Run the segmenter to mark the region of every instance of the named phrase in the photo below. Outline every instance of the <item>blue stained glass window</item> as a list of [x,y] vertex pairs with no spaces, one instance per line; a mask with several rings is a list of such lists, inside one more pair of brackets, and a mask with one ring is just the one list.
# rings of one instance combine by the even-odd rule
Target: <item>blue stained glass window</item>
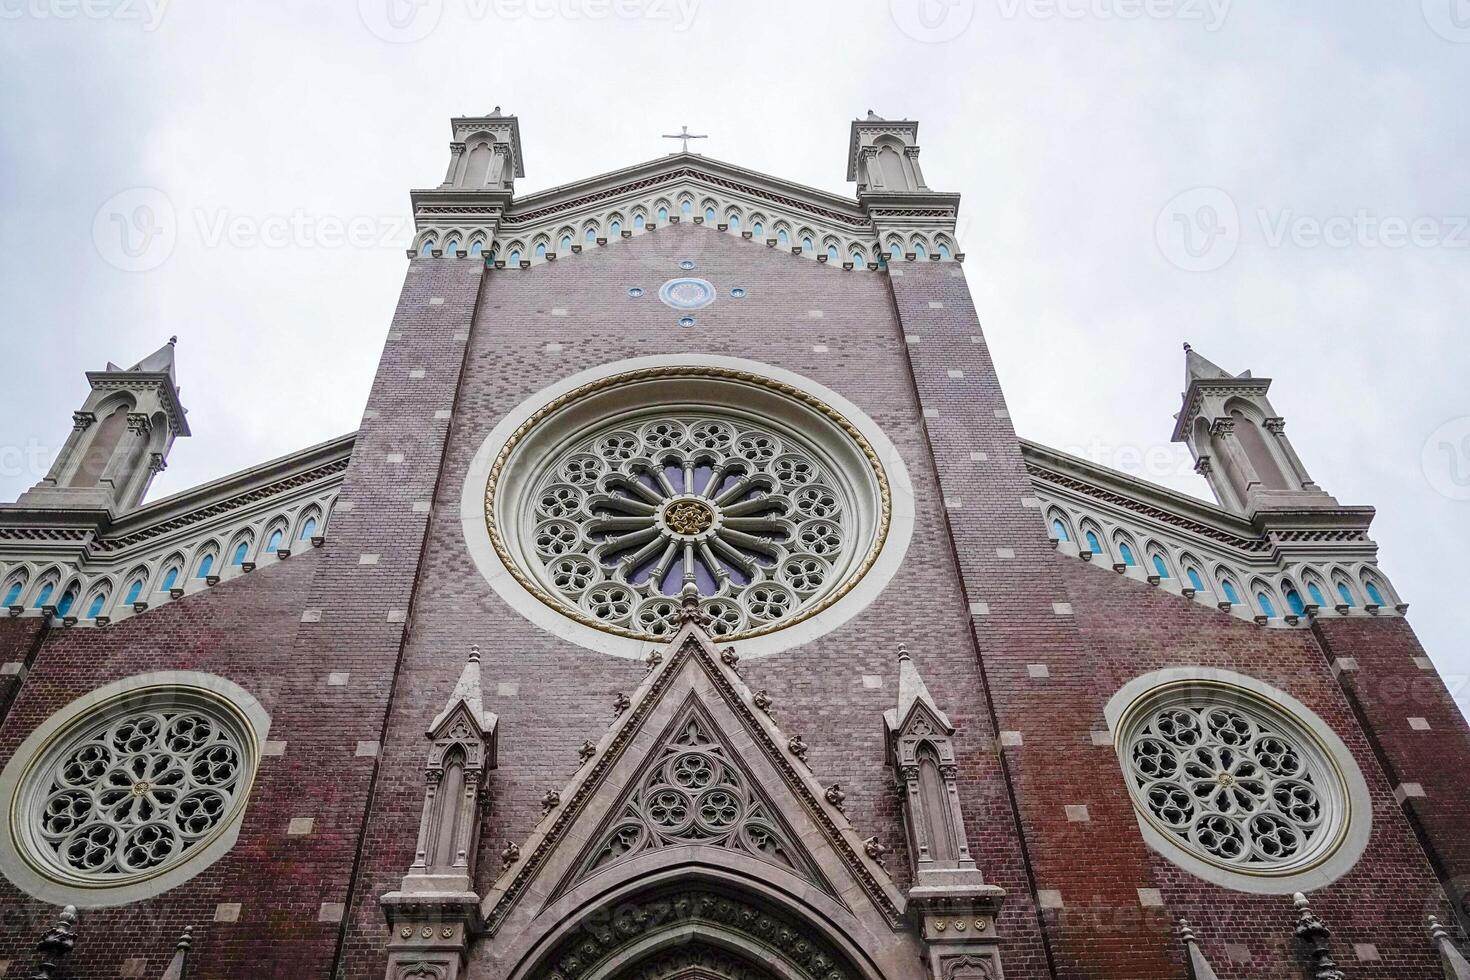
[[922,243],[915,243],[914,248],[914,253],[918,259],[923,259],[927,258],[927,251],[925,247]]
[[620,221],[614,221],[610,223],[609,233],[609,237],[620,237],[622,227]]
[[137,602],[140,598],[144,584],[143,580],[140,578],[134,580],[131,584],[125,596],[125,603],[130,604]]
[[1288,607],[1292,614],[1299,616],[1305,614],[1305,604],[1299,592],[1294,589],[1289,589],[1286,593],[1285,597]]
[[241,541],[237,546],[232,556],[231,563],[234,565],[239,565],[243,563],[248,553],[248,542]]
[[1191,567],[1187,569],[1187,577],[1192,588],[1197,592],[1202,592],[1206,591],[1200,574],[1197,569]]
[[902,258],[902,250],[900,245],[897,241],[890,244],[889,253],[892,258]]
[[1370,600],[1374,604],[1380,606],[1386,605],[1381,592],[1373,582],[1370,581],[1365,584],[1365,589]]
[[459,247],[459,243],[458,240],[452,239],[445,244],[444,251],[444,255],[451,255],[457,252]]
[[645,227],[645,217],[641,214],[635,214],[633,220],[633,230],[643,230]]
[[433,240],[427,240],[421,245],[420,256],[430,256],[434,250],[435,244]]
[[584,234],[584,240],[588,243],[595,243],[597,236],[597,231],[595,227],[588,227]]
[[1085,540],[1087,544],[1088,550],[1095,554],[1101,554],[1103,550],[1101,547],[1100,542],[1096,534],[1092,531],[1088,530],[1085,535]]
[[302,527],[300,538],[304,540],[311,538],[316,534],[317,526],[317,522],[315,518],[308,518]]
[[814,245],[812,239],[808,237],[803,237],[801,244],[802,251],[805,253],[811,253],[814,249]]
[[862,254],[855,251],[850,257],[854,268],[864,268],[866,265],[866,261]]
[[1312,603],[1320,607],[1327,605],[1325,598],[1318,586],[1314,583],[1309,583],[1307,587]]
[[562,253],[567,254],[571,253],[572,241],[571,236],[567,235],[563,236],[559,244],[559,248]]
[[483,254],[483,241],[476,241],[471,244],[469,251],[470,256],[475,257]]
[[938,253],[942,260],[949,260],[951,257],[951,251],[947,244],[940,243],[938,247]]
[[707,207],[704,214],[705,223],[714,224],[717,222],[716,211],[711,207]]
[[521,259],[521,253],[517,250],[515,250],[510,253],[508,262],[512,266],[519,266]]
[[667,222],[669,215],[668,209],[665,207],[660,207],[657,212],[657,218],[659,222]]
[[537,243],[534,250],[534,256],[537,258],[545,258],[547,251],[546,245],[543,243]]
[[1124,564],[1128,566],[1136,566],[1136,559],[1132,549],[1127,543],[1120,543],[1119,548],[1120,555]]
[[764,233],[763,223],[758,221],[752,225],[752,236],[757,239],[761,238]]
[[778,246],[785,246],[789,245],[789,237],[787,233],[783,228],[777,231],[777,242]]
[[727,223],[730,230],[738,232],[740,228],[740,219],[738,215],[731,214],[727,219]]
[[688,200],[683,200],[680,204],[681,213],[685,215],[692,214],[692,201]]
[[1161,555],[1154,554],[1153,559],[1153,565],[1156,573],[1160,579],[1166,579],[1170,577],[1167,564]]
[[1353,597],[1346,583],[1339,583],[1337,586],[1338,593],[1342,600],[1342,603],[1348,606],[1354,606],[1355,604]]
[[48,605],[54,592],[54,583],[46,583],[43,587],[38,595],[34,605],[38,608]]
[[161,585],[161,591],[168,591],[174,588],[179,574],[179,569],[176,567],[172,567],[166,573]]
[[1222,581],[1222,589],[1226,600],[1233,604],[1239,604],[1239,598],[1238,593],[1234,585],[1230,580],[1227,579]]
[[14,605],[17,601],[23,588],[23,582],[17,581],[10,586],[5,595],[3,605],[7,607]]
[[206,577],[211,574],[214,558],[212,554],[204,556],[198,568],[197,577],[202,578]]
[[1056,538],[1059,542],[1065,542],[1070,541],[1070,537],[1063,521],[1059,518],[1053,520],[1053,531]]
[[106,595],[99,593],[94,598],[88,609],[87,618],[94,620],[101,614],[105,606],[106,600]]
[[1262,613],[1269,618],[1275,618],[1277,614],[1274,605],[1268,595],[1264,592],[1258,592],[1257,599]]
[[74,589],[68,589],[64,594],[60,602],[57,607],[57,616],[64,617],[68,615],[75,603],[77,595]]
[[835,262],[839,260],[839,253],[837,247],[834,245],[830,245],[827,250],[827,255],[829,262]]
[[266,550],[272,553],[279,551],[283,543],[283,531],[278,528],[270,536],[267,543]]

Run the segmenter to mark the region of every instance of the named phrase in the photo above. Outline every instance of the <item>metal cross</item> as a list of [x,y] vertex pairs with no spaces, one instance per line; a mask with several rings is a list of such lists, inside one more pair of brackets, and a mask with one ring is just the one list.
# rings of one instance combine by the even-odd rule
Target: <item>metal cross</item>
[[692,139],[699,139],[708,138],[708,134],[689,134],[687,125],[682,125],[680,134],[663,134],[662,138],[673,139],[680,139],[682,143],[681,153],[689,153],[688,141]]

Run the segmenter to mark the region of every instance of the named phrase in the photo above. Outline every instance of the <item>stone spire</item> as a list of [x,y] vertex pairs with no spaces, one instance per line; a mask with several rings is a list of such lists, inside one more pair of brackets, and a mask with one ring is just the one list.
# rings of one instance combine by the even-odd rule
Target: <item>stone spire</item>
[[1446,980],[1470,980],[1470,965],[1453,943],[1448,933],[1435,916],[1429,916],[1428,920],[1431,936],[1440,954]]
[[898,707],[892,724],[895,728],[906,724],[915,704],[924,704],[941,725],[952,730],[952,726],[944,713],[936,704],[905,645],[901,643],[899,647],[899,662]]
[[192,946],[192,926],[186,926],[176,945],[175,952],[168,966],[159,980],[184,980],[187,964],[187,958]]
[[1218,980],[1217,975],[1205,957],[1187,920],[1181,916],[1178,929],[1181,940],[1185,946],[1187,962],[1190,972],[1190,980]]
[[429,726],[429,737],[434,737],[457,708],[462,705],[479,727],[480,731],[487,734],[494,729],[496,717],[483,708],[480,667],[481,657],[480,646],[472,643],[465,666],[445,705]]
[[[1220,379],[1230,379],[1235,377],[1218,366],[1193,349],[1192,345],[1187,342],[1182,346],[1186,356],[1185,375],[1185,384],[1186,390],[1196,381],[1203,379],[1215,380]],[[1249,371],[1243,376],[1249,378]]]

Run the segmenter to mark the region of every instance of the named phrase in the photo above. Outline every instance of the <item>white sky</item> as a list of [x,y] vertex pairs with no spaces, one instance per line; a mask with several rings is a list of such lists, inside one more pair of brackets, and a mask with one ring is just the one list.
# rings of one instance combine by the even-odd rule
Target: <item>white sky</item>
[[[924,171],[932,187],[963,193],[961,235],[968,275],[1021,434],[1204,496],[1184,450],[1167,442],[1182,383],[1182,340],[1228,369],[1274,377],[1273,399],[1313,477],[1343,503],[1376,505],[1382,565],[1414,608],[1410,619],[1441,670],[1470,704],[1470,605],[1463,594],[1470,523],[1470,343],[1461,324],[1470,298],[1469,157],[1470,9],[1463,0],[894,0],[890,2],[654,0],[338,0],[332,3],[135,0],[0,0],[0,237],[5,403],[0,422],[0,498],[10,499],[42,476],[85,394],[84,370],[138,359],[178,333],[180,377],[195,436],[177,445],[154,498],[355,428],[404,271],[409,187],[438,185],[446,166],[450,116],[503,108],[520,116],[530,192],[653,157],[672,149],[659,135],[688,123],[709,155],[843,194],[848,120],[866,111],[921,120]],[[177,236],[167,260],[129,272],[109,200],[150,204]],[[1183,252],[1176,212],[1204,223],[1207,203],[1225,231],[1200,257]],[[343,244],[323,221],[367,229],[367,243]],[[280,242],[257,236],[295,216]]]

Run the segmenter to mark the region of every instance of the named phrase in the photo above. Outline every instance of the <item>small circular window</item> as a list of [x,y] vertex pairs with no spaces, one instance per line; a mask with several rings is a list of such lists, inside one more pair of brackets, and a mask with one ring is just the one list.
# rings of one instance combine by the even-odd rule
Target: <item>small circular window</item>
[[10,842],[31,871],[49,881],[90,891],[123,889],[167,875],[213,847],[239,821],[258,761],[258,727],[231,702],[202,689],[159,686],[133,690],[75,714],[53,731],[15,780],[18,784],[10,810]]
[[1135,806],[1156,847],[1176,848],[1191,860],[1190,869],[1206,868],[1227,875],[1277,879],[1309,873],[1331,859],[1349,836],[1350,821],[1367,816],[1354,812],[1347,770],[1361,783],[1352,759],[1320,736],[1325,727],[1285,709],[1279,700],[1265,698],[1234,685],[1194,682],[1165,685],[1136,700],[1118,724],[1117,750]]

